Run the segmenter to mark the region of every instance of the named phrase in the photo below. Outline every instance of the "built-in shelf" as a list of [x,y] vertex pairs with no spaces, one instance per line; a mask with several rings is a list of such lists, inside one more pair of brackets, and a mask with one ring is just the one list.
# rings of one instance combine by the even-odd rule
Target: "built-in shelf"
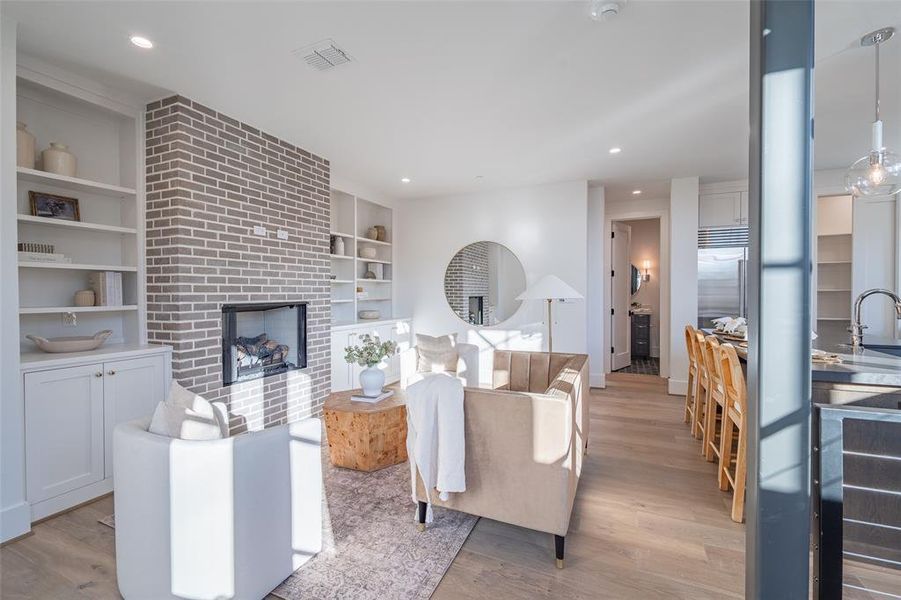
[[[389,242],[374,240],[361,236],[357,236],[357,241],[362,242],[378,245],[387,246],[391,246],[391,243]],[[367,259],[360,259],[363,260],[369,260]]]
[[345,280],[333,279],[332,278],[331,283],[342,284],[351,284],[355,282],[352,280]]
[[356,237],[352,234],[339,232],[337,231],[330,231],[330,235],[334,236],[351,238],[352,239]]
[[341,255],[332,254],[331,253],[330,258],[334,259],[345,260],[353,260],[354,258],[353,256]]
[[138,305],[123,305],[121,306],[79,306],[57,307],[20,307],[19,313],[25,315],[49,314],[68,313],[91,313],[114,312],[125,312],[138,310]]
[[358,298],[358,302],[362,303],[363,302],[389,302],[393,299],[389,298]]
[[136,234],[137,230],[133,228],[76,221],[72,221],[20,214],[17,218],[19,223],[32,224],[43,226],[74,230],[111,233],[116,234]]
[[369,263],[374,263],[378,264],[391,265],[392,263],[391,261],[385,260],[375,259],[359,258],[360,262]]
[[332,299],[331,302],[332,304],[336,304],[351,303],[355,301],[352,299]]
[[817,237],[821,238],[822,237],[845,237],[843,236],[851,237],[853,233],[822,233],[817,235]]
[[118,186],[74,177],[65,176],[17,166],[17,176],[20,181],[59,187],[69,190],[117,198],[134,198],[136,194],[136,189]]
[[22,261],[17,264],[21,268],[59,269],[68,270],[103,271],[132,272],[136,272],[138,268],[133,266],[111,265],[84,264],[74,263],[64,263],[42,262]]
[[356,281],[359,283],[391,283],[391,280],[385,279],[371,279],[361,278]]

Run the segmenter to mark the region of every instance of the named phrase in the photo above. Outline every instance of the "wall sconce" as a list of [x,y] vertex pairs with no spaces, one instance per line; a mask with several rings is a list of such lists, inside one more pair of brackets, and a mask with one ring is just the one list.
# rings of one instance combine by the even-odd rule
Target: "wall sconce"
[[651,264],[650,260],[646,259],[643,262],[644,274],[642,278],[644,282],[648,282],[650,279],[649,269]]

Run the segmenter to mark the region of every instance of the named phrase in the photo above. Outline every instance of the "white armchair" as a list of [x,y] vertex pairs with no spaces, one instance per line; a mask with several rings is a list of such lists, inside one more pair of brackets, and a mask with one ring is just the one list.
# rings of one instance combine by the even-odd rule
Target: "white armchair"
[[[455,347],[459,355],[457,370],[457,374],[463,381],[465,387],[479,387],[479,356],[480,350],[478,346],[466,343],[457,343]],[[400,355],[401,376],[400,381],[401,388],[405,389],[417,373],[417,351],[415,346],[403,351]]]
[[195,599],[261,599],[322,548],[322,521],[321,422],[313,418],[278,427],[217,440],[195,441],[175,439],[148,433],[149,419],[120,424],[114,430],[114,462],[117,576],[120,591],[126,600],[186,598]]

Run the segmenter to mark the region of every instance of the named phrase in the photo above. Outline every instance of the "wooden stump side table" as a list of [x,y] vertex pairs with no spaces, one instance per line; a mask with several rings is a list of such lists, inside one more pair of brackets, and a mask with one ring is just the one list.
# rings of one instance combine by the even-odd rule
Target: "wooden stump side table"
[[330,394],[324,405],[324,416],[331,463],[335,466],[368,472],[374,471],[407,461],[406,441],[407,425],[404,393],[399,387],[391,386],[394,392],[393,396],[374,404],[350,400],[353,394],[361,394],[360,390],[343,391]]

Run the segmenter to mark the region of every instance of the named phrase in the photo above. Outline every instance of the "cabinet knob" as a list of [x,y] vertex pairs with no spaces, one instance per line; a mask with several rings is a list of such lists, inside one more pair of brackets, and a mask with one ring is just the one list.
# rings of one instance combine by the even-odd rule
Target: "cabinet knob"
[[95,372],[94,376],[98,378],[103,377],[103,375],[102,371],[97,371],[99,372]]
[[112,370],[108,370],[107,374],[112,376],[116,374],[116,371],[111,369]]

